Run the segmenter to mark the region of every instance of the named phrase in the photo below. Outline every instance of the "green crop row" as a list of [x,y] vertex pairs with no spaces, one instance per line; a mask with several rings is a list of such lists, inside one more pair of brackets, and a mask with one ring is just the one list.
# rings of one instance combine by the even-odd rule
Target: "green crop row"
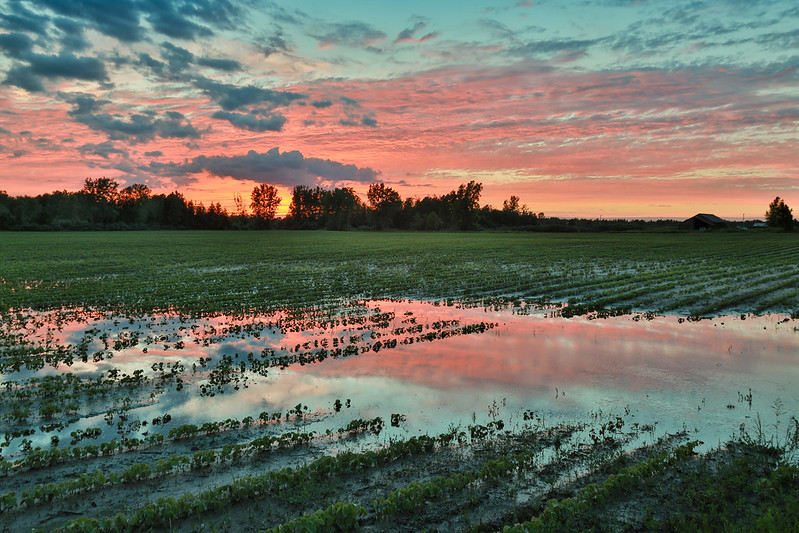
[[123,513],[104,519],[83,517],[71,520],[55,531],[116,531],[123,529],[156,528],[170,524],[185,517],[224,509],[234,503],[271,494],[278,496],[285,496],[307,484],[323,483],[329,476],[345,474],[386,464],[402,457],[429,453],[438,445],[448,445],[455,437],[451,434],[444,434],[438,437],[420,436],[397,442],[379,450],[359,453],[343,452],[334,457],[326,456],[298,468],[287,468],[260,476],[240,479],[230,484],[196,494],[187,493],[179,498],[162,498],[136,511],[127,514]]
[[600,484],[589,484],[583,487],[576,496],[559,501],[555,499],[549,500],[541,513],[528,521],[503,528],[503,533],[519,533],[579,530],[581,515],[604,505],[609,498],[624,491],[628,491],[641,479],[654,476],[672,465],[695,455],[694,449],[700,442],[692,441],[678,447],[671,451],[657,454],[644,461],[626,468],[622,468],[615,474],[611,474]]
[[367,516],[368,512],[363,506],[341,502],[337,502],[324,509],[321,509],[313,513],[304,515],[279,526],[268,529],[265,533],[287,533],[323,531],[328,532],[350,532],[359,528],[359,520]]
[[[168,459],[160,459],[154,467],[144,463],[137,463],[130,466],[120,473],[114,472],[106,474],[98,470],[91,474],[84,474],[78,477],[60,482],[38,485],[21,493],[19,501],[29,507],[37,503],[66,498],[85,491],[96,490],[105,486],[138,481],[188,468],[199,469],[229,461],[234,461],[246,456],[268,453],[277,448],[285,448],[309,443],[315,436],[314,432],[289,432],[276,436],[263,436],[242,444],[228,444],[217,450],[213,449],[199,450],[190,456],[173,455]],[[356,419],[337,431],[341,434],[353,435],[366,431],[379,433],[383,426],[383,420],[378,417],[371,420]],[[16,505],[15,491],[10,491],[0,496],[0,499],[8,509]]]
[[526,451],[510,457],[503,457],[486,462],[480,470],[455,474],[451,476],[443,476],[435,478],[427,482],[414,482],[405,487],[396,490],[384,497],[372,501],[371,505],[376,517],[382,519],[398,513],[409,512],[446,493],[458,491],[479,480],[495,479],[501,477],[506,476],[515,471],[521,472],[528,469],[536,463],[536,452]]
[[[153,433],[142,438],[125,438],[120,441],[114,439],[97,445],[77,446],[44,450],[37,448],[29,451],[23,456],[13,461],[0,460],[0,474],[6,475],[12,470],[45,468],[60,463],[78,459],[109,456],[115,453],[150,446],[162,444],[167,440],[178,440],[210,435],[242,427],[246,428],[257,423],[267,423],[280,420],[284,416],[280,413],[269,413],[265,411],[259,414],[257,422],[253,417],[245,417],[240,421],[230,418],[223,421],[214,421],[206,422],[200,425],[186,424],[170,429],[166,436],[159,433]],[[168,416],[169,421],[172,417],[168,414],[153,420],[154,425],[161,425]],[[286,420],[302,412],[296,408],[286,413]]]

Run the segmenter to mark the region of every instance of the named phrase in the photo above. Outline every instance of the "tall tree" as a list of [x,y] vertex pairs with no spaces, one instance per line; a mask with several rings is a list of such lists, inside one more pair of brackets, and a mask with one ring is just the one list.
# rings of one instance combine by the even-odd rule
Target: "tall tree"
[[319,187],[312,188],[302,185],[297,185],[292,190],[292,200],[289,209],[289,216],[296,228],[318,228],[324,214],[323,197],[326,192]]
[[370,185],[367,194],[367,199],[371,208],[375,226],[378,230],[390,227],[394,225],[394,220],[398,214],[402,211],[402,202],[398,192],[382,183],[377,183]]
[[115,180],[104,177],[95,179],[85,178],[84,187],[80,192],[89,202],[88,211],[94,223],[98,223],[105,228],[108,224],[117,220],[119,213],[119,209],[117,204],[118,190],[118,184]]
[[513,213],[517,213],[521,214],[520,203],[520,198],[515,195],[511,195],[509,199],[503,202],[503,211]]
[[461,184],[457,191],[453,191],[444,197],[449,201],[451,218],[454,224],[461,230],[473,229],[476,223],[476,213],[479,207],[479,200],[482,189],[482,184],[472,180],[465,185]]
[[122,221],[128,223],[143,221],[142,214],[142,204],[150,198],[151,194],[150,188],[143,184],[133,184],[120,191],[117,197],[117,203],[120,209],[121,217]]
[[793,221],[792,210],[783,202],[785,201],[778,196],[769,205],[769,207],[765,215],[768,225],[772,227],[780,227],[788,231],[793,230]]
[[246,207],[242,198],[241,194],[234,194],[234,202],[236,211],[235,214],[236,217],[243,218],[247,216]]
[[110,178],[102,177],[97,179],[86,178],[84,182],[84,186],[81,192],[83,192],[98,199],[101,199],[111,203],[115,202],[117,197],[118,183]]
[[253,189],[251,195],[251,202],[250,206],[254,216],[263,222],[268,222],[274,219],[276,214],[277,209],[281,201],[277,188],[271,185],[265,184],[260,184]]
[[133,201],[133,202],[150,197],[152,191],[147,185],[136,183],[126,187],[119,192],[118,199],[120,201]]
[[346,230],[351,228],[353,220],[364,207],[361,200],[352,188],[337,188],[331,191],[325,191],[322,197],[322,202],[324,206],[325,226],[327,229],[338,230]]

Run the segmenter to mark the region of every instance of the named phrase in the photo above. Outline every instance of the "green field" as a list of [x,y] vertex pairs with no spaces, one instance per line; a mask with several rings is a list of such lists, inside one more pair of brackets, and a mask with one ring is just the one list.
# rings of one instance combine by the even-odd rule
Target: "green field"
[[114,307],[132,311],[175,308],[193,312],[335,305],[341,302],[367,298],[466,299],[515,298],[589,304],[606,308],[629,307],[635,310],[690,315],[760,312],[799,312],[799,239],[795,234],[746,232],[591,234],[295,232],[135,232],[95,233],[0,233],[0,250],[4,259],[0,273],[0,308]]
[[[590,316],[579,323],[611,327],[619,317],[629,332],[660,324],[653,314],[687,317],[722,315],[713,326],[740,319],[751,327],[754,313],[773,313],[781,316],[763,323],[763,345],[774,331],[791,347],[799,309],[799,237],[788,233],[726,232],[585,234],[339,232],[172,232],[0,233],[0,529],[90,531],[350,531],[652,531],[799,531],[799,420],[779,400],[763,405],[762,390],[730,389],[730,404],[710,405],[703,396],[695,408],[739,414],[748,424],[730,429],[731,441],[697,455],[691,429],[658,434],[657,421],[637,418],[635,405],[610,413],[599,407],[575,419],[554,421],[545,407],[511,411],[500,398],[466,422],[451,423],[448,431],[418,435],[408,429],[416,412],[387,411],[366,419],[353,413],[379,409],[357,404],[355,391],[309,408],[310,389],[330,385],[307,368],[357,368],[377,359],[401,371],[415,348],[446,351],[452,340],[470,342],[499,333],[492,309],[521,315],[543,310],[540,324],[562,324],[583,313]],[[405,313],[367,305],[366,300],[407,299]],[[218,405],[232,406],[225,416],[208,414]],[[780,363],[793,365],[797,356],[780,352]],[[695,323],[666,317],[689,332]],[[287,395],[278,411],[270,393]],[[540,359],[566,365],[554,352]],[[564,390],[553,389],[558,401],[571,399]],[[377,402],[392,391],[377,388]]]

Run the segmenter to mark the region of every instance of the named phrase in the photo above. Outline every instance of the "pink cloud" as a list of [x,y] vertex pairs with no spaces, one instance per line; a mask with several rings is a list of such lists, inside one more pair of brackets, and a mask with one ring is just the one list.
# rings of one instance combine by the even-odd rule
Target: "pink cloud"
[[[619,216],[634,216],[657,211],[674,215],[715,202],[731,212],[754,212],[778,194],[789,199],[797,169],[799,112],[783,88],[795,85],[794,70],[756,71],[729,69],[632,70],[623,72],[597,72],[555,69],[539,62],[527,61],[500,67],[455,66],[382,80],[324,80],[280,89],[307,96],[307,102],[326,101],[324,106],[291,104],[279,109],[286,120],[281,131],[249,131],[212,116],[218,109],[205,94],[176,98],[166,90],[147,94],[117,91],[117,104],[108,103],[103,111],[126,118],[136,109],[168,109],[184,116],[202,135],[197,139],[163,138],[133,146],[118,140],[112,145],[128,152],[77,150],[83,145],[102,145],[109,138],[71,119],[72,106],[42,95],[31,96],[23,106],[4,89],[0,91],[0,103],[15,113],[4,116],[7,134],[0,134],[6,174],[22,181],[45,173],[61,186],[78,189],[84,178],[102,175],[140,181],[147,175],[137,168],[152,161],[180,163],[200,156],[243,155],[252,150],[261,153],[274,147],[381,171],[381,180],[394,183],[403,196],[442,194],[473,178],[484,183],[483,202],[498,205],[511,194],[518,194],[534,210],[592,216],[612,211]],[[53,190],[40,182],[21,181],[2,185],[11,193],[32,194]],[[245,195],[249,184],[204,176],[224,189],[217,201],[225,202],[238,186]],[[49,138],[49,147],[31,141]],[[161,151],[161,156],[145,156],[145,152]],[[177,186],[162,178],[164,188]]]

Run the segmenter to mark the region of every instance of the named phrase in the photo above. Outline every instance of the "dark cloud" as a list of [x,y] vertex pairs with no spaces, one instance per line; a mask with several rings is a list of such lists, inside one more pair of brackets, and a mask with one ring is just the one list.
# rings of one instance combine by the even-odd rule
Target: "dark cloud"
[[266,2],[269,8],[272,18],[277,21],[295,25],[302,25],[309,19],[308,15],[299,9],[295,9],[291,11],[287,10],[276,2]]
[[148,21],[156,31],[172,38],[188,40],[193,40],[198,37],[203,37],[213,35],[213,32],[207,27],[196,23],[177,11],[176,3],[165,1],[156,2],[152,0],[150,3],[154,8],[156,3],[158,8],[150,11],[146,16]]
[[280,153],[279,148],[274,148],[265,153],[260,153],[251,150],[244,156],[200,156],[183,163],[163,163],[152,162],[139,170],[153,172],[164,177],[184,177],[204,171],[217,176],[245,180],[251,180],[289,187],[302,184],[306,185],[316,183],[319,178],[336,181],[355,181],[372,184],[380,173],[370,168],[359,168],[354,165],[324,159],[306,158],[298,151]]
[[63,52],[57,55],[45,55],[31,54],[26,59],[30,62],[31,73],[49,78],[59,77],[64,78],[71,78],[92,81],[106,81],[108,77],[103,62],[93,57],[79,57],[67,52]]
[[116,148],[110,140],[99,144],[93,144],[91,143],[85,144],[77,148],[83,155],[97,155],[105,159],[109,159],[109,155],[116,154],[128,157],[128,153],[125,149]]
[[170,79],[187,81],[193,77],[191,70],[193,66],[197,65],[227,72],[240,71],[243,67],[238,61],[220,58],[198,57],[184,48],[165,41],[161,45],[161,57],[164,61],[159,60],[145,53],[140,53],[135,63],[140,66],[145,67],[158,76]]
[[427,26],[426,22],[419,21],[410,28],[405,29],[399,33],[393,42],[394,45],[404,43],[418,43],[434,39],[441,34],[437,32],[431,32],[417,38],[416,34]]
[[274,33],[263,38],[261,42],[258,43],[259,47],[266,57],[276,53],[283,53],[291,51],[291,47],[285,37],[281,28],[277,27]]
[[111,102],[108,100],[101,100],[95,99],[92,95],[80,93],[59,93],[59,96],[69,103],[75,106],[69,113],[71,115],[80,115],[92,113],[98,110],[106,104]]
[[[179,14],[183,16],[197,18],[215,27],[230,29],[235,29],[241,26],[242,11],[238,2],[234,2],[229,0],[184,0],[175,3],[179,6],[176,9]],[[160,3],[162,0],[151,0],[151,3]]]
[[148,157],[158,157],[163,156],[163,152],[159,150],[154,150],[156,151],[147,151],[143,154]]
[[17,86],[32,92],[44,91],[43,78],[51,79],[55,78],[76,79],[91,81],[107,82],[108,78],[104,63],[95,57],[79,57],[67,51],[63,51],[57,55],[47,55],[32,53],[33,44],[30,38],[23,34],[15,33],[0,35],[0,48],[10,57],[19,60],[8,72],[4,84]]
[[190,122],[186,121],[182,114],[175,112],[166,112],[167,119],[158,119],[154,121],[159,137],[172,138],[200,138],[201,134]]
[[91,44],[85,39],[83,31],[83,26],[74,20],[66,18],[59,18],[54,21],[56,26],[62,33],[60,40],[65,50],[73,51],[81,51],[87,49]]
[[548,55],[558,53],[569,53],[582,52],[594,45],[601,43],[603,39],[586,39],[582,40],[568,39],[552,39],[546,40],[533,41],[523,45],[514,47],[510,49],[511,53],[525,56]]
[[0,13],[0,26],[15,31],[25,31],[44,36],[47,32],[50,18],[48,16],[36,13],[29,10],[18,1],[13,1],[9,3],[7,13]]
[[167,64],[161,61],[154,58],[148,54],[144,53],[140,53],[136,62],[138,65],[145,66],[158,75],[164,75],[167,71]]
[[235,127],[255,132],[274,131],[281,131],[287,119],[279,113],[270,114],[267,118],[260,118],[254,113],[246,113],[248,114],[221,111],[217,111],[211,116],[214,118],[227,120]]
[[799,48],[799,29],[783,32],[778,32],[768,33],[760,36],[755,40],[760,44],[768,45],[783,50],[795,49]]
[[311,104],[313,107],[320,108],[324,108],[329,107],[333,105],[332,101],[328,99],[323,99],[325,100],[320,100],[312,101]]
[[285,91],[277,91],[251,86],[240,87],[235,85],[225,84],[200,77],[195,83],[197,87],[204,91],[208,96],[217,101],[224,111],[232,111],[248,105],[268,103],[272,107],[286,106],[295,100],[307,98],[304,94]]
[[399,33],[397,37],[393,42],[393,44],[397,44],[405,42],[409,42],[414,40],[414,34],[426,27],[426,23],[421,21],[416,23],[413,27],[405,29]]
[[33,40],[25,34],[19,33],[10,33],[8,34],[0,34],[0,49],[9,57],[17,59],[21,59],[31,54],[33,46]]
[[216,70],[231,72],[244,70],[242,66],[238,61],[228,59],[224,59],[205,57],[197,58],[197,65],[212,68]]
[[14,66],[7,73],[6,79],[3,81],[3,85],[16,86],[30,92],[44,92],[45,88],[40,78],[32,74],[28,68],[20,66]]
[[340,125],[351,127],[360,126],[377,127],[378,121],[374,118],[367,115],[363,115],[358,121],[357,117],[350,116],[346,118],[338,120]]
[[357,48],[371,49],[386,38],[386,34],[378,30],[363,22],[352,22],[348,23],[336,23],[328,24],[322,29],[318,31],[310,33],[310,36],[317,40],[318,44],[322,47],[334,45],[345,46]]
[[161,45],[161,56],[167,63],[169,71],[174,74],[177,74],[190,68],[194,61],[194,55],[186,49],[172,44],[168,42],[163,42]]
[[39,138],[35,139],[31,139],[29,142],[38,148],[43,149],[53,149],[54,145],[52,141],[46,138]]
[[144,32],[139,23],[140,19],[140,4],[133,0],[115,0],[111,6],[107,0],[38,0],[37,2],[41,7],[45,7],[61,15],[85,21],[101,33],[125,42],[135,42],[144,39]]
[[227,0],[115,0],[111,3],[107,0],[36,0],[34,4],[38,8],[46,7],[57,14],[94,29],[103,34],[127,43],[142,41],[147,38],[146,28],[141,24],[143,17],[155,31],[171,38],[191,40],[212,35],[214,27],[231,29],[240,24],[241,10],[238,3]]
[[141,114],[132,114],[127,121],[120,115],[113,115],[106,113],[99,114],[83,114],[74,116],[75,120],[85,125],[94,130],[103,132],[112,140],[130,140],[136,142],[143,142],[154,139],[158,130],[152,116]]
[[112,140],[123,140],[131,142],[144,142],[158,137],[167,138],[199,138],[201,134],[182,114],[170,111],[159,117],[153,112],[132,114],[127,117],[118,114],[100,113],[95,112],[104,104],[84,95],[80,95],[68,101],[77,107],[68,113],[77,121],[94,130],[103,132]]

